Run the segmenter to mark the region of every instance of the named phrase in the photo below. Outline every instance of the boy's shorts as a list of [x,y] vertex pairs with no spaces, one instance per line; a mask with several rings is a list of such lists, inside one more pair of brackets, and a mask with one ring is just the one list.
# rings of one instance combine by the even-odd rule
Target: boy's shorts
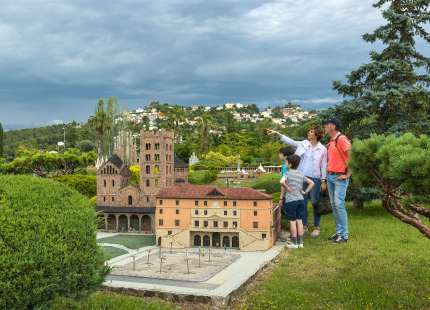
[[305,203],[304,205],[304,200],[296,200],[298,201],[294,201],[286,203],[286,220],[293,221],[300,219],[300,220],[303,219],[304,211]]

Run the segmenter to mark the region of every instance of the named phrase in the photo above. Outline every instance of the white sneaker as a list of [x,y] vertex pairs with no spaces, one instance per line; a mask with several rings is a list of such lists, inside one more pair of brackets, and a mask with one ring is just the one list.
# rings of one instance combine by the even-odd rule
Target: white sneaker
[[298,247],[298,245],[296,244],[290,243],[288,243],[284,246],[287,248],[292,249],[297,249]]
[[301,243],[297,245],[299,249],[300,248],[303,248],[303,243]]

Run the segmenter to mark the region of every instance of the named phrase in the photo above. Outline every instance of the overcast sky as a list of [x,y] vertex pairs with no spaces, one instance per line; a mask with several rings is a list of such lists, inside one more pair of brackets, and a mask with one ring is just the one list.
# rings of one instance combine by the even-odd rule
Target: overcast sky
[[[304,1],[290,0],[265,1],[255,0],[202,0],[124,1],[2,0],[0,14],[0,120],[5,130],[44,126],[55,123],[86,122],[98,100],[113,95],[132,109],[143,107],[155,99],[163,103],[185,105],[221,105],[228,102],[256,103],[260,109],[270,106],[282,105],[289,101],[299,103],[305,108],[323,109],[340,101],[340,96],[332,90],[332,80],[339,80],[362,63],[369,62],[369,50],[381,51],[381,45],[363,43],[361,36],[385,23],[379,10],[371,6],[377,0],[308,0]],[[416,47],[427,56],[428,45],[421,43]]]

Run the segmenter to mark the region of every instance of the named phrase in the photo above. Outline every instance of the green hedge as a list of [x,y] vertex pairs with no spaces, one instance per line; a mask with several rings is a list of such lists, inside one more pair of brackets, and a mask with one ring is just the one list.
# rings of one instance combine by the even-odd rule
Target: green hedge
[[228,167],[228,165],[224,163],[220,162],[215,162],[203,160],[192,166],[192,168],[194,171],[205,170],[219,170],[223,167]]
[[278,203],[280,199],[281,192],[276,192],[278,193],[273,193],[270,195],[274,196],[273,201],[273,203]]
[[262,176],[255,182],[251,185],[251,188],[261,190],[261,189],[265,189],[267,194],[270,194],[279,192],[281,188],[280,181],[280,177],[281,179],[280,173],[267,173]]
[[96,196],[97,192],[97,175],[67,175],[63,176],[53,179],[59,182],[65,184],[71,188],[75,189],[83,195],[89,198]]
[[9,175],[0,177],[0,304],[0,309],[42,309],[49,308],[50,300],[62,295],[82,296],[83,292],[95,290],[102,284],[110,271],[110,267],[106,266],[104,254],[99,248],[96,237],[96,231],[99,221],[97,215],[87,198],[59,182],[53,182],[49,179]]

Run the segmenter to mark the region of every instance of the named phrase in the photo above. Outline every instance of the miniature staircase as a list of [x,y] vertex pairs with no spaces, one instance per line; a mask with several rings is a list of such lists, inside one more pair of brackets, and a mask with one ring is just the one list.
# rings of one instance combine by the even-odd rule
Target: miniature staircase
[[252,240],[246,244],[241,247],[243,249],[253,243],[257,241],[263,241],[263,239],[258,238],[251,234],[246,231],[239,228],[238,229],[238,230],[252,238]]
[[178,235],[186,232],[190,233],[189,232],[191,226],[183,230],[171,235],[164,235],[163,238],[168,238],[173,242],[180,245],[183,248],[187,247],[186,246],[175,238],[175,236],[179,236]]

